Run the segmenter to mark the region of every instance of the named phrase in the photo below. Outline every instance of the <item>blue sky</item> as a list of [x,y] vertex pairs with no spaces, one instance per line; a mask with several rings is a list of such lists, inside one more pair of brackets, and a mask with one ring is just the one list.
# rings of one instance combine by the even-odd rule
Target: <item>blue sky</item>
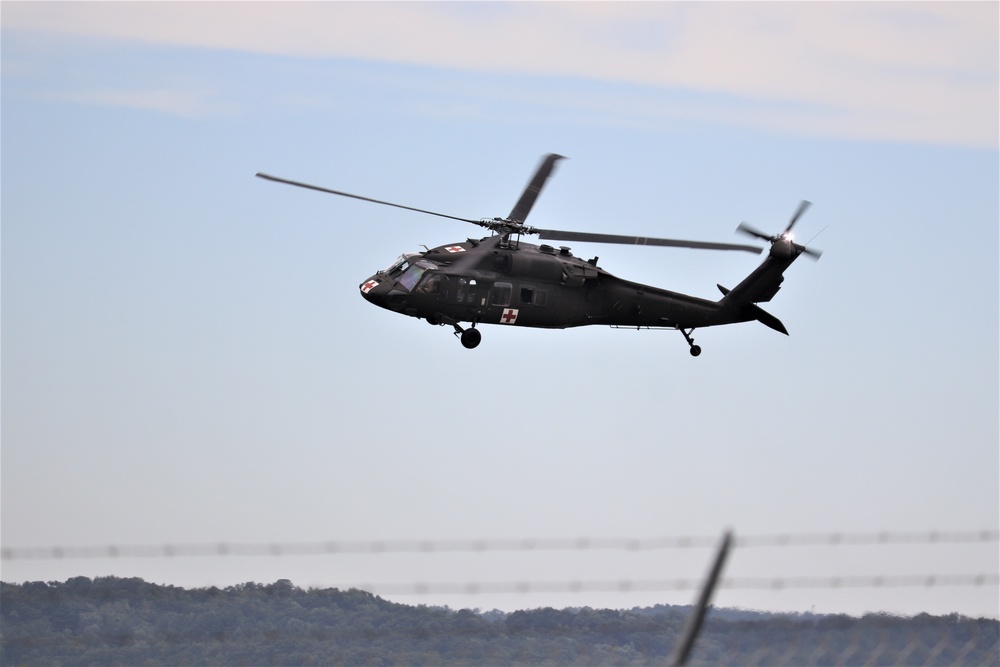
[[[403,539],[718,536],[729,527],[738,535],[996,529],[1000,521],[998,441],[998,20],[996,3],[554,3],[2,3],[2,541],[4,547]],[[454,222],[266,183],[252,176],[260,171],[464,217],[506,215],[544,153],[566,154],[530,215],[536,227],[741,242],[732,232],[741,221],[778,232],[803,198],[814,203],[795,231],[825,252],[820,262],[796,262],[769,309],[789,327],[789,338],[754,323],[695,332],[704,354],[693,360],[679,334],[587,328],[557,332],[486,326],[480,348],[465,351],[448,330],[372,308],[357,293],[357,284],[402,252],[462,240],[480,231]],[[116,574],[189,587],[289,578],[299,586],[426,582],[698,579],[708,566],[711,550],[682,551],[240,558],[4,560],[5,581]],[[726,571],[730,577],[996,573],[997,543],[735,551]],[[803,611],[1000,614],[996,586],[802,591],[721,590],[719,605]],[[761,260],[750,255],[578,244],[573,249],[617,275],[709,298],[746,276]],[[663,593],[397,597],[403,602],[491,608],[689,603],[693,591]]]

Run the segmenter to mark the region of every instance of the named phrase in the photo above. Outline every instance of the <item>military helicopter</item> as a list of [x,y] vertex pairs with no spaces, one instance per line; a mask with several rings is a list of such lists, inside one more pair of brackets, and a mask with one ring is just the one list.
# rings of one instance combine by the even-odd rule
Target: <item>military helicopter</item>
[[451,326],[465,348],[476,348],[481,340],[480,323],[556,329],[592,325],[642,329],[675,329],[682,334],[695,358],[702,352],[692,337],[694,329],[756,320],[787,336],[785,325],[756,304],[769,301],[780,289],[784,272],[802,253],[818,259],[820,252],[794,242],[790,231],[810,204],[803,200],[782,233],[769,235],[742,223],[738,231],[770,243],[770,251],[762,264],[732,290],[718,285],[723,297],[716,302],[618,278],[598,266],[598,257],[586,260],[574,256],[566,246],[536,245],[521,241],[522,236],[534,235],[546,240],[761,252],[760,246],[542,229],[525,225],[525,220],[561,155],[546,155],[509,215],[505,218],[469,219],[356,195],[261,173],[255,175],[271,181],[469,223],[491,230],[491,236],[439,246],[425,251],[402,254],[387,267],[359,283],[360,294],[372,304],[437,325]]

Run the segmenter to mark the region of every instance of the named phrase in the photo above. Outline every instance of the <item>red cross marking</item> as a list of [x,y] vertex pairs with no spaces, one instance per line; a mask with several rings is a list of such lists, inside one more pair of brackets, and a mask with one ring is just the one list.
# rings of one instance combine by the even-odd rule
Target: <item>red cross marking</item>
[[375,287],[379,284],[377,280],[371,279],[364,283],[361,287],[361,291],[366,294]]
[[449,246],[444,249],[450,253],[455,253],[464,252],[466,248],[456,245],[452,245],[454,246]]
[[506,324],[511,324],[515,322],[518,314],[518,310],[514,309],[506,309],[501,316],[501,321]]

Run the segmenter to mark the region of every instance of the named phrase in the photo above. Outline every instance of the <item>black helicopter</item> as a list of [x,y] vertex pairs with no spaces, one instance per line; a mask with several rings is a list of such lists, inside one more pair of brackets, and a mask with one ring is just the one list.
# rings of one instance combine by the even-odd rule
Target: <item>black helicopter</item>
[[769,301],[779,290],[785,270],[803,253],[818,259],[820,252],[792,241],[791,230],[810,204],[803,200],[783,232],[770,236],[743,223],[737,230],[770,243],[770,252],[762,264],[732,290],[718,285],[723,295],[719,301],[712,301],[618,278],[597,265],[598,257],[586,261],[574,256],[568,247],[530,244],[520,240],[521,235],[537,235],[541,240],[571,241],[761,252],[756,246],[541,229],[527,226],[523,223],[561,155],[547,154],[507,218],[468,219],[315,186],[262,173],[255,175],[267,180],[470,223],[491,230],[491,236],[441,246],[421,252],[406,253],[359,285],[362,296],[375,305],[438,325],[451,325],[465,348],[476,348],[482,339],[477,324],[495,324],[547,328],[607,325],[614,327],[676,329],[684,336],[694,357],[702,352],[691,336],[694,329],[756,320],[787,336],[787,330],[779,320],[755,304]]

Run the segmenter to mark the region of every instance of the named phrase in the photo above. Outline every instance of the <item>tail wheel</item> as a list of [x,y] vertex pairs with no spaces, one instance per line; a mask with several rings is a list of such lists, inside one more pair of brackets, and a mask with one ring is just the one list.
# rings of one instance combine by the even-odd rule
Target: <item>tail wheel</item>
[[695,344],[692,335],[694,331],[694,328],[687,330],[681,327],[677,327],[677,330],[681,332],[690,348],[690,353],[694,358],[700,355],[702,351],[701,347]]

